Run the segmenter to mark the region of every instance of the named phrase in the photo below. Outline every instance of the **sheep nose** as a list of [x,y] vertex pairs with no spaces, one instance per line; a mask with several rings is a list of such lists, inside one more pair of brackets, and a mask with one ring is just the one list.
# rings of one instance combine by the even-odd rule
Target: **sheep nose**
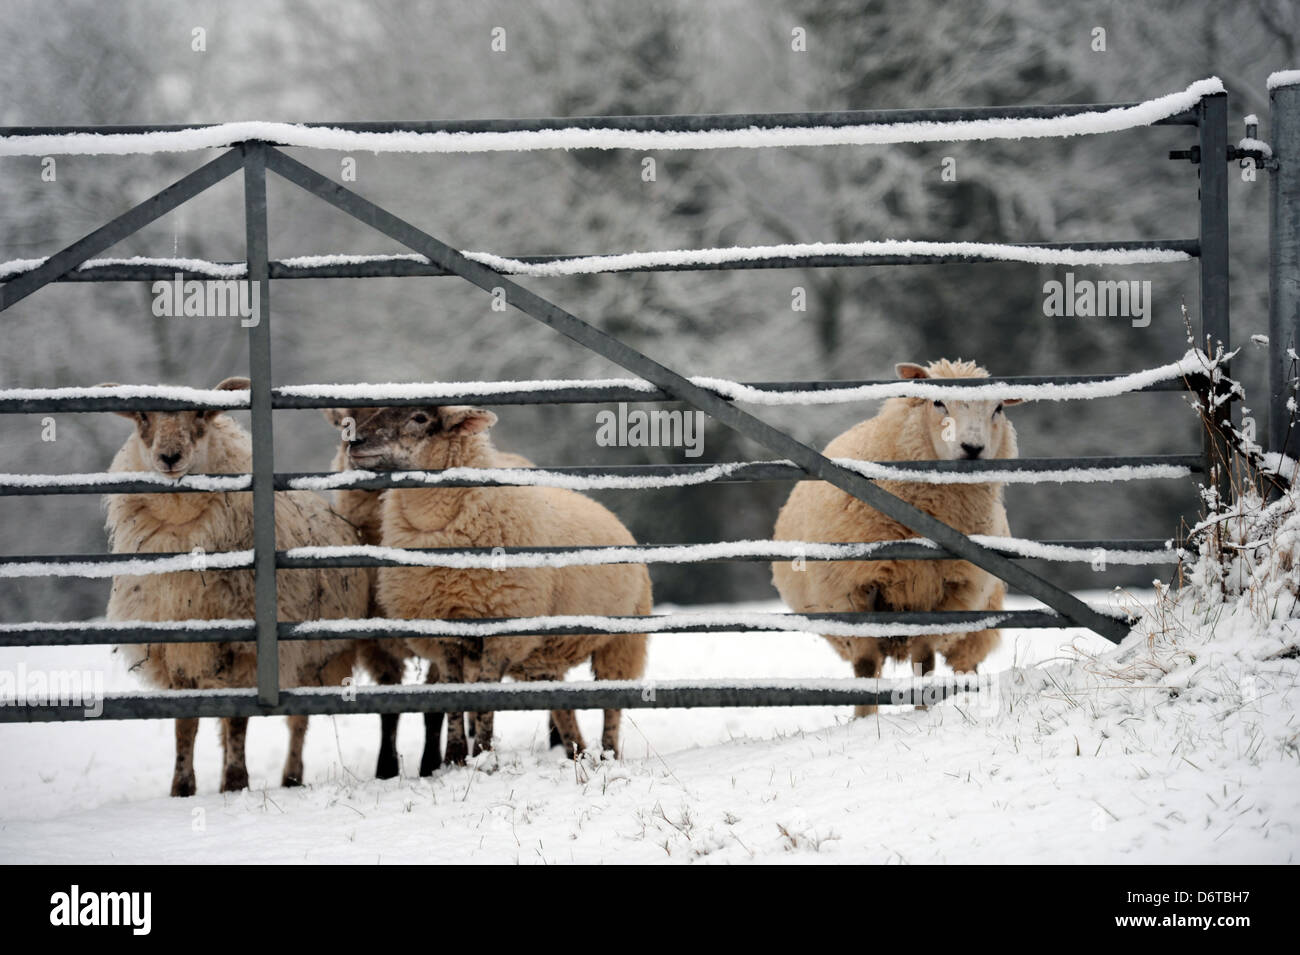
[[160,453],[159,458],[168,469],[173,469],[180,459],[180,453]]
[[974,459],[979,457],[984,448],[984,445],[976,445],[963,442],[960,446],[966,458]]

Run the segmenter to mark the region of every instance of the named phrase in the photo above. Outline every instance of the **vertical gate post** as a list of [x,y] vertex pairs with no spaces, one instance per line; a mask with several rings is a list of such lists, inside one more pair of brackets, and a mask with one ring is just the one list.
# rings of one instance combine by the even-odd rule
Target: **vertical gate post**
[[[1226,351],[1231,345],[1229,328],[1228,189],[1227,94],[1219,93],[1202,98],[1198,106],[1200,196],[1199,201],[1201,344],[1212,356],[1220,343]],[[1216,397],[1207,382],[1206,398],[1209,423],[1203,442],[1209,485],[1217,490],[1220,502],[1229,502],[1231,489],[1231,451],[1222,429],[1232,424],[1232,406],[1230,402],[1217,407],[1213,402]]]
[[244,158],[247,282],[257,284],[253,321],[249,328],[249,361],[253,458],[252,477],[254,536],[255,609],[257,640],[258,701],[268,706],[279,703],[275,535],[274,462],[271,395],[272,390],[269,283],[269,261],[266,190],[266,146],[260,142],[243,144]]
[[1270,118],[1268,137],[1273,153],[1269,190],[1269,380],[1270,396],[1268,449],[1300,460],[1300,434],[1295,426],[1296,416],[1287,404],[1294,399],[1298,400],[1296,380],[1300,363],[1290,356],[1300,353],[1300,85],[1286,85],[1270,89]]

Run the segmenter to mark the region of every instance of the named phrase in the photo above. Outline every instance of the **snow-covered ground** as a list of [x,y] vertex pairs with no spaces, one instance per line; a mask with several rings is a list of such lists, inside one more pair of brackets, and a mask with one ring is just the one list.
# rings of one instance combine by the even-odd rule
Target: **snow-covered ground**
[[[1300,848],[1297,660],[1261,661],[1261,636],[1230,627],[1221,644],[1193,648],[1152,676],[1145,639],[1133,638],[1119,651],[1086,632],[1009,631],[988,669],[1005,673],[995,692],[922,711],[898,707],[852,722],[847,708],[640,710],[625,714],[623,761],[573,763],[544,748],[545,718],[536,713],[498,715],[499,749],[492,762],[416,777],[422,733],[419,717],[404,717],[401,736],[405,775],[383,783],[372,779],[378,717],[313,718],[306,751],[308,785],[295,791],[277,788],[286,735],[281,720],[254,720],[249,735],[250,792],[219,795],[216,722],[201,730],[197,759],[200,795],[186,800],[167,798],[173,749],[170,722],[0,725],[0,862],[842,862],[1295,862]],[[850,676],[848,667],[816,635],[679,635],[652,638],[649,674],[656,678]],[[0,649],[0,668],[104,668],[109,691],[135,685],[104,648]],[[589,739],[599,737],[599,713],[585,713],[582,726]]]

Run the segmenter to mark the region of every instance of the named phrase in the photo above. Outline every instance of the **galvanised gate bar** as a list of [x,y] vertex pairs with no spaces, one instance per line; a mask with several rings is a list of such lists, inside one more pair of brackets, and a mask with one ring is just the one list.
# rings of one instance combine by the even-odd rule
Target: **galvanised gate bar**
[[[857,626],[869,637],[901,623],[946,633],[995,615],[998,626],[1053,628],[1082,626],[1118,643],[1130,622],[1099,611],[1019,564],[1025,548],[974,541],[742,409],[725,395],[677,373],[282,152],[277,138],[241,139],[202,167],[34,267],[11,275],[0,289],[0,311],[55,281],[142,281],[214,275],[165,263],[87,263],[112,245],[238,171],[244,178],[247,260],[241,277],[260,284],[261,321],[249,329],[251,395],[232,392],[202,403],[167,397],[0,394],[0,412],[18,414],[251,408],[254,460],[252,476],[225,476],[252,492],[256,537],[250,561],[221,566],[252,566],[256,580],[256,620],[137,625],[17,622],[0,625],[0,646],[257,640],[257,689],[116,694],[105,699],[102,716],[111,719],[320,713],[838,704],[920,702],[920,696],[881,689],[882,681],[712,681],[633,683],[450,684],[360,689],[346,696],[338,690],[279,688],[277,640],[401,638],[416,624],[449,632],[468,621],[369,621],[350,629],[276,621],[275,569],[317,566],[382,566],[403,561],[367,553],[303,556],[274,550],[274,492],[331,476],[274,473],[272,410],[334,407],[340,400],[272,387],[270,280],[457,275],[630,371],[646,386],[569,383],[556,387],[438,394],[439,403],[509,404],[679,400],[759,443],[784,460],[737,463],[714,475],[706,464],[541,469],[557,477],[687,479],[687,483],[823,479],[914,530],[927,541],[842,546],[831,560],[965,558],[1050,608],[1001,612],[768,614],[744,627],[732,621],[669,617],[607,618],[607,628],[560,619],[513,630],[511,620],[472,622],[496,635],[545,632],[712,632],[742,629],[807,629],[823,619]],[[1052,120],[1137,109],[1151,103],[781,114],[625,117],[404,123],[308,124],[294,129],[365,134],[534,133],[582,130],[690,133],[865,129],[901,124]],[[1015,248],[1057,254],[1105,252],[1173,252],[1200,260],[1200,335],[1209,352],[1229,346],[1227,180],[1229,160],[1261,156],[1228,144],[1226,94],[1214,91],[1156,120],[1128,124],[1192,127],[1197,144],[1170,157],[1192,159],[1200,178],[1200,236],[1171,240],[1025,244]],[[268,257],[266,179],[268,169],[422,255],[340,263],[273,262]],[[1224,490],[1230,452],[1223,431],[1211,428],[1200,451],[1167,456],[908,462],[908,469],[938,472],[1104,472],[1120,480],[1126,467],[1200,476]],[[831,268],[993,260],[975,252],[942,250],[928,253],[778,254],[716,262],[639,263],[600,271],[748,268]],[[186,479],[167,485],[129,478],[79,481],[74,474],[56,482],[21,480],[0,483],[4,494],[202,493]],[[200,134],[220,127],[178,126],[0,128],[0,143],[7,138]],[[1186,369],[1120,391],[1196,391],[1219,427],[1229,424],[1229,403],[1216,400],[1210,374]],[[1161,540],[1038,541],[1084,556],[1100,549],[1173,563],[1177,555]],[[627,555],[593,553],[620,548],[581,548],[571,554],[573,562],[682,560],[673,545],[646,545]],[[771,394],[887,386],[902,391],[894,381],[752,382],[749,387]],[[182,555],[3,556],[0,564],[97,565]],[[0,721],[86,719],[80,707],[0,706]],[[992,378],[1009,391],[1040,385],[1085,386],[1117,381],[1107,375]],[[770,560],[791,557],[773,541],[769,549],[726,550],[685,559]],[[429,482],[396,473],[328,485],[372,489],[421,486]],[[508,548],[505,567],[512,558],[568,552],[567,548]],[[960,680],[931,689],[927,702],[975,687]],[[372,405],[424,405],[428,397],[365,398]],[[563,264],[576,256],[520,256],[526,264]],[[990,384],[990,380],[927,381],[953,388]],[[437,481],[447,486],[517,481]]]

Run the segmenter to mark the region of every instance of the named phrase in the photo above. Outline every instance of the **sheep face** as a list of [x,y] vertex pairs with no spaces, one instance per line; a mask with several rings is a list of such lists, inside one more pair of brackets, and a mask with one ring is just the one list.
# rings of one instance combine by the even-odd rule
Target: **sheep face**
[[348,443],[348,460],[354,467],[371,470],[440,470],[460,463],[466,439],[487,431],[498,420],[492,412],[465,406],[419,406],[415,407],[347,409],[346,416],[354,421],[355,435]]
[[[156,472],[168,478],[177,479],[191,472],[204,473],[208,468],[208,452],[207,431],[212,420],[225,412],[218,409],[203,411],[155,412],[116,412],[121,416],[132,420],[136,426],[135,439],[138,443],[140,459],[148,464]],[[245,390],[250,387],[248,378],[228,378],[219,384],[215,390]]]
[[[910,397],[907,401],[921,421],[922,439],[936,460],[979,459],[998,459],[1015,457],[1017,453],[1014,429],[1004,413],[1006,407],[1019,403],[1019,399],[977,401],[935,400]],[[987,372],[973,363],[943,361],[927,367],[909,363],[896,366],[899,377],[906,379],[918,379],[934,377],[987,377]]]

